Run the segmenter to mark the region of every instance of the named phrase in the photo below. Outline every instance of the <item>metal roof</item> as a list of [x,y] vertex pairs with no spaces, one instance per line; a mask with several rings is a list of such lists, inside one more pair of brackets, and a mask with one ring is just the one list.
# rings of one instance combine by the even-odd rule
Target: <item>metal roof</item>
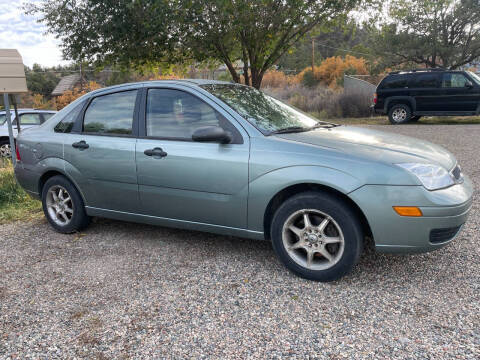
[[22,57],[16,49],[0,49],[0,94],[16,94],[28,92],[27,87]]
[[80,75],[78,74],[72,74],[74,75],[70,75],[63,77],[52,92],[51,95],[56,96],[62,95],[65,91],[69,90],[73,90],[74,88],[80,80]]

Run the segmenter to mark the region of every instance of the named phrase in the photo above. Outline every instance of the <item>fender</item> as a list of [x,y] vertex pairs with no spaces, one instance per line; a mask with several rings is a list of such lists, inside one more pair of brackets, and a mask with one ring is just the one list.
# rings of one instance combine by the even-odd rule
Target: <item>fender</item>
[[292,166],[274,170],[264,174],[250,182],[249,187],[248,210],[248,229],[255,231],[263,231],[263,225],[264,215],[268,205],[272,198],[282,190],[292,185],[305,184],[316,184],[330,187],[343,193],[347,194],[364,185],[359,179],[347,173],[333,168],[318,166]]
[[[25,169],[25,170],[34,172],[40,175],[39,178],[51,171],[54,171],[59,173],[66,177],[70,181],[71,181],[79,192],[85,204],[86,204],[86,199],[80,187],[74,179],[68,174],[67,169],[72,166],[66,161],[60,158],[54,157],[48,157],[50,158],[45,158],[36,163],[35,166],[30,169]],[[39,187],[41,181],[37,181],[32,191],[37,193],[41,195]]]
[[385,102],[384,109],[385,113],[388,114],[389,105],[392,101],[396,101],[400,100],[401,101],[407,102],[410,104],[413,114],[416,110],[416,101],[414,97],[410,96],[391,96],[393,97],[388,97]]

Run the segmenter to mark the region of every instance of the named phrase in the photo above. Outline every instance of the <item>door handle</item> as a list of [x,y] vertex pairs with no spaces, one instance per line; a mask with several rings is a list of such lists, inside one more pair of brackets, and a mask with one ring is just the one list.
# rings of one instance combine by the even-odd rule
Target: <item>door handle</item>
[[72,147],[77,148],[81,150],[88,149],[89,147],[89,146],[83,139],[82,141],[76,142],[72,144]]
[[156,158],[162,158],[167,156],[168,154],[165,152],[164,152],[162,148],[157,147],[157,148],[152,149],[148,149],[144,151],[144,154],[148,156],[152,156]]

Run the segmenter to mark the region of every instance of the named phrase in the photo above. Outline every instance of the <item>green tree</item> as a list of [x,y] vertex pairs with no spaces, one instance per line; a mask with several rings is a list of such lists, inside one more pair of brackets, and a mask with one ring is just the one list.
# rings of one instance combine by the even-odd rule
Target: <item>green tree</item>
[[[198,61],[219,60],[225,63],[234,81],[241,82],[241,72],[243,72],[245,83],[259,88],[264,74],[289,48],[316,25],[328,22],[349,11],[360,0],[45,0],[27,6],[27,13],[40,14],[40,20],[46,24],[50,32],[62,40],[64,55],[69,59],[129,66],[143,66],[165,62],[169,63],[191,59]],[[238,59],[243,61],[243,71],[238,71],[235,64]]]
[[392,0],[389,7],[388,16],[381,23],[380,27],[370,26],[372,37],[372,47],[375,52],[381,55],[386,65],[397,65],[407,63],[423,64],[427,67],[444,67],[454,69],[476,60],[480,55],[480,3],[476,0]]
[[42,68],[39,64],[34,64],[32,69],[25,67],[25,72],[27,84],[27,88],[33,93],[40,94],[47,98],[50,97],[51,93],[60,80],[58,76],[53,72],[46,68]]

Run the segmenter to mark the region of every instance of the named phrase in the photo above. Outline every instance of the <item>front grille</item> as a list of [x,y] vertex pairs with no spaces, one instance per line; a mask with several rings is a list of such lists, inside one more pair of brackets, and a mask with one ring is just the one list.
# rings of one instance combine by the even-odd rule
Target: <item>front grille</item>
[[435,229],[431,230],[430,235],[430,242],[433,243],[441,243],[446,242],[454,238],[459,231],[461,227],[461,224],[460,226],[449,228],[439,229]]

